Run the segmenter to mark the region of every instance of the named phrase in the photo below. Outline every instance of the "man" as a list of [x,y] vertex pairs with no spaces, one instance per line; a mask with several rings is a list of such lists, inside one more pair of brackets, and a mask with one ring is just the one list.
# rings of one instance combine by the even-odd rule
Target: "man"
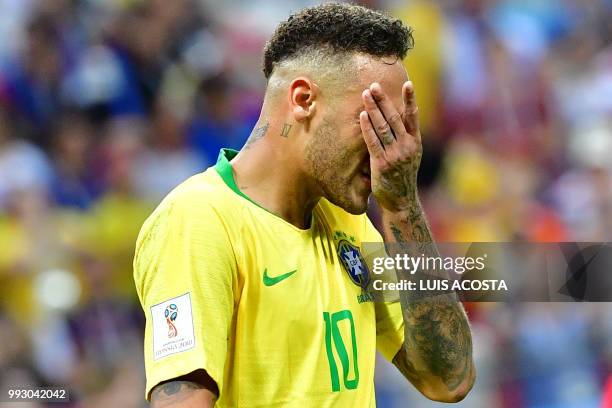
[[[416,176],[422,154],[414,91],[401,62],[412,45],[411,33],[401,22],[366,8],[351,5],[329,4],[302,10],[280,24],[264,51],[264,73],[268,82],[260,119],[241,153],[222,149],[217,164],[183,183],[168,195],[143,226],[136,248],[135,282],[147,319],[145,347],[147,395],[154,407],[190,407],[233,406],[359,407],[375,405],[373,381],[376,349],[392,362],[417,389],[430,399],[450,402],[462,400],[475,382],[470,331],[462,305],[448,295],[443,301],[415,302],[403,296],[401,304],[376,302],[366,295],[369,272],[361,253],[362,242],[382,242],[386,244],[429,243],[432,239],[416,193]],[[374,229],[364,213],[371,193],[381,207],[385,238]]]

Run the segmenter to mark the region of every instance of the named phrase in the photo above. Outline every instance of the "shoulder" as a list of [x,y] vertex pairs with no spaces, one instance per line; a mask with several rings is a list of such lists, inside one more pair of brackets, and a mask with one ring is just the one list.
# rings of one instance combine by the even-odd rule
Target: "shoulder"
[[209,207],[222,208],[228,206],[232,206],[236,200],[233,199],[234,193],[229,189],[213,166],[208,169],[189,178],[180,184],[168,194],[160,205],[176,204],[190,206],[199,206],[203,205]]
[[[146,220],[141,228],[135,247],[134,266],[134,274],[137,279],[142,279],[149,269],[158,267],[169,259],[176,263],[181,259],[189,259],[189,262],[221,262],[220,259],[230,260],[234,259],[234,242],[239,236],[236,232],[240,217],[232,216],[232,208],[237,206],[231,196],[231,190],[227,191],[214,168],[210,168],[187,179],[168,194]],[[176,273],[178,267],[174,265],[169,269]]]
[[164,240],[172,234],[198,236],[208,240],[213,237],[221,238],[237,235],[232,231],[238,231],[240,227],[241,217],[236,215],[241,213],[243,204],[233,192],[227,187],[214,168],[212,167],[201,173],[194,175],[177,186],[164,198],[146,220],[141,229],[138,239],[137,248],[144,242],[156,238]]
[[189,178],[172,190],[159,204],[149,218],[170,217],[186,217],[195,223],[212,221],[211,218],[232,219],[231,215],[240,209],[242,203],[236,199],[236,195],[228,188],[214,168],[210,167],[205,171]]

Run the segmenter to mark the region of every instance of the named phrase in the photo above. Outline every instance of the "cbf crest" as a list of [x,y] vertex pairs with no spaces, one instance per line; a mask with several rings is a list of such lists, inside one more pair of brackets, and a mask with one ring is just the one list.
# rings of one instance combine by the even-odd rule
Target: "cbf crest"
[[367,266],[359,250],[358,246],[355,245],[355,238],[344,233],[337,231],[334,236],[335,240],[337,240],[337,250],[338,256],[343,266],[353,283],[365,290],[369,284],[370,276]]

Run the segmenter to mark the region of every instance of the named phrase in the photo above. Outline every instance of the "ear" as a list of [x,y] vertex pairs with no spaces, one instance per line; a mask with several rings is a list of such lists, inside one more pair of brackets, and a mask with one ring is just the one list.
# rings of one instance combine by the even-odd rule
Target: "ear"
[[299,122],[311,119],[315,112],[316,108],[316,101],[318,93],[318,86],[308,78],[304,77],[298,77],[292,81],[289,88],[290,96],[290,101],[291,111],[295,120]]

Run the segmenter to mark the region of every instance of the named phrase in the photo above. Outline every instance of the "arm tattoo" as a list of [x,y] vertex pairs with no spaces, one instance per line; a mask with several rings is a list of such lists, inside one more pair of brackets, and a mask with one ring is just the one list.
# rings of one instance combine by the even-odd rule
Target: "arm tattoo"
[[244,149],[248,149],[249,147],[260,139],[264,137],[267,132],[269,128],[269,122],[266,122],[265,124],[253,130],[244,146]]
[[151,408],[161,408],[180,402],[189,397],[189,395],[192,391],[207,388],[202,385],[195,382],[176,380],[160,384],[155,387],[151,393]]
[[283,137],[287,138],[292,127],[292,125],[285,123],[282,130],[281,135]]
[[[419,373],[427,372],[441,379],[450,392],[456,390],[470,374],[472,363],[472,342],[470,328],[464,310],[454,294],[432,292],[431,295],[419,300],[411,299],[407,292],[399,292],[405,321],[405,339],[404,346],[392,361],[408,379],[418,387],[422,380]],[[390,220],[385,222],[400,253],[412,256],[439,256],[418,199],[415,199],[413,204],[408,208],[404,218]],[[416,368],[414,359],[417,355],[424,366]]]
[[471,365],[472,343],[469,328],[466,317],[462,309],[458,304],[446,300],[438,303],[418,302],[405,308],[404,312],[405,320],[410,328],[406,333],[408,335],[406,343],[422,357],[430,372],[441,379],[451,392],[456,390],[468,375]]

